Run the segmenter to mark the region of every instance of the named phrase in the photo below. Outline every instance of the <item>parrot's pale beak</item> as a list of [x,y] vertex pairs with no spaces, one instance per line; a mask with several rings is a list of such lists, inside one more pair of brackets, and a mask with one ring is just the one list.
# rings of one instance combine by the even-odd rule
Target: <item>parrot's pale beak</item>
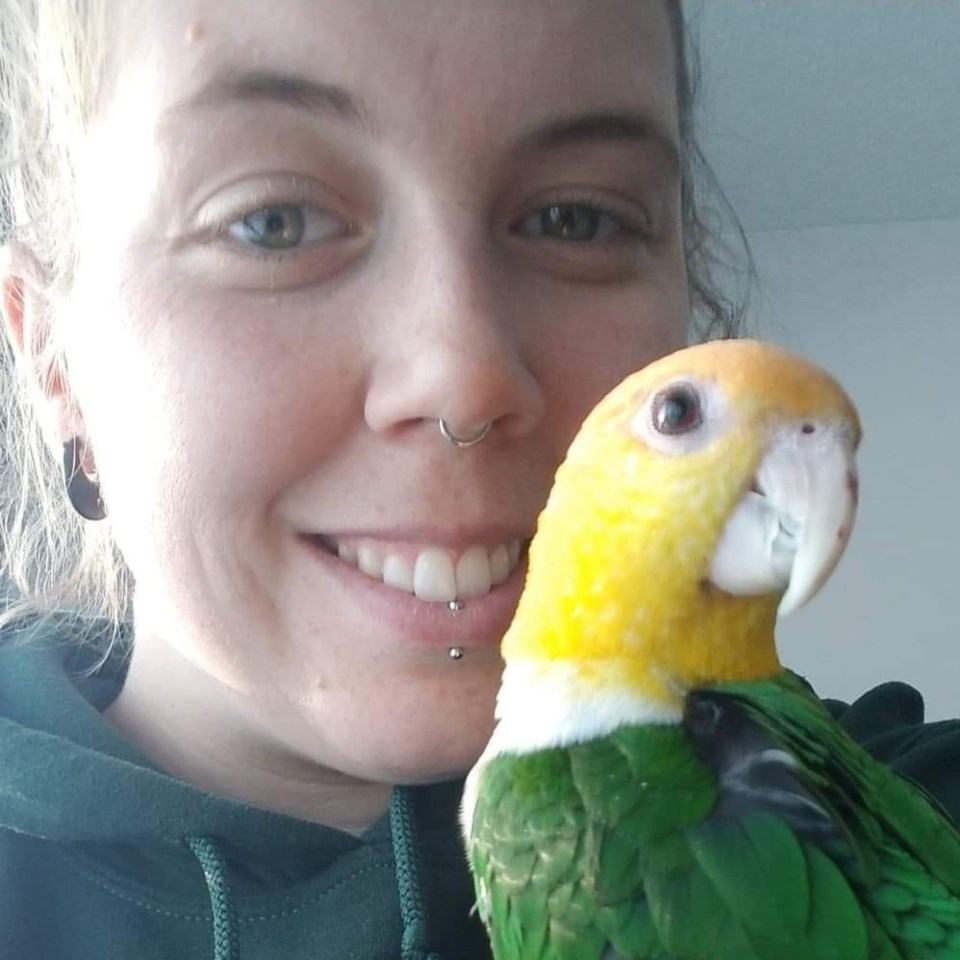
[[750,491],[744,495],[727,524],[710,563],[710,580],[722,590],[737,595],[757,595],[783,590],[778,613],[789,614],[810,600],[829,578],[843,554],[851,534],[857,506],[857,478],[854,446],[846,431],[835,425],[809,421],[778,433],[761,464]]

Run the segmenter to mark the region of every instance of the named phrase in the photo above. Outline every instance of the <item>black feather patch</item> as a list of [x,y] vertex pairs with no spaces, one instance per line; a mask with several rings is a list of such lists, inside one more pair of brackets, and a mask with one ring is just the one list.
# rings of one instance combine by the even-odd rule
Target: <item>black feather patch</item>
[[790,825],[796,833],[820,844],[828,844],[841,839],[832,815],[796,775],[797,760],[756,723],[736,698],[714,691],[694,691],[687,696],[683,724],[700,758],[715,772],[720,790],[720,799],[711,816],[719,818],[739,818],[751,811],[762,810],[776,814]]

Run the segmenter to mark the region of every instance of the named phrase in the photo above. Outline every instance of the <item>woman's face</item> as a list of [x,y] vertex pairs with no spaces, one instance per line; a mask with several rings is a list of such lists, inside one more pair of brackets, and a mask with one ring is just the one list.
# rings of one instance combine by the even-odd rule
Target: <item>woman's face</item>
[[[157,664],[154,683],[164,685],[164,662],[187,661],[202,683],[207,715],[229,701],[235,722],[261,732],[265,747],[365,780],[421,781],[453,775],[470,765],[488,736],[500,670],[497,646],[521,589],[524,567],[516,546],[530,538],[557,464],[588,409],[624,375],[682,343],[688,306],[680,221],[674,64],[667,15],[657,0],[245,0],[242,17],[220,0],[155,0],[131,5],[113,26],[118,72],[79,159],[80,265],[65,336],[68,367],[116,536],[136,578],[137,657]],[[491,421],[489,437],[471,449],[457,449],[441,437],[438,417],[464,435]],[[449,610],[454,589],[467,598],[460,613]],[[195,692],[173,689],[166,696],[187,704]]]

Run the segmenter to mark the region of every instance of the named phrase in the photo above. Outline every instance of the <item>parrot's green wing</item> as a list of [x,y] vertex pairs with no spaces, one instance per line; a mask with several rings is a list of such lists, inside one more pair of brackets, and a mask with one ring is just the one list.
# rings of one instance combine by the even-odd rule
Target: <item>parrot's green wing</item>
[[825,706],[796,679],[786,674],[771,682],[725,685],[690,696],[686,723],[701,756],[719,777],[722,800],[712,820],[735,817],[738,808],[753,817],[764,809],[788,823],[797,837],[817,844],[841,869],[864,909],[898,947],[893,956],[960,958],[960,833],[944,811],[925,792],[872,758],[835,723]]
[[[689,750],[675,750],[682,741],[680,729],[636,727],[587,744],[495,758],[484,767],[474,809],[469,849],[481,915],[488,926],[496,960],[600,960],[610,948],[623,957],[665,957],[653,912],[664,898],[648,903],[643,884],[648,847],[683,866],[690,857],[675,840],[677,823],[699,823],[716,802],[711,771]],[[694,887],[676,888],[675,895],[696,897]]]
[[596,741],[519,756],[501,755],[482,770],[469,847],[481,911],[489,927],[497,960],[914,960],[960,960],[960,835],[923,795],[870,758],[834,724],[824,707],[796,681],[788,677],[766,682],[718,687],[691,694],[684,725],[625,727]]

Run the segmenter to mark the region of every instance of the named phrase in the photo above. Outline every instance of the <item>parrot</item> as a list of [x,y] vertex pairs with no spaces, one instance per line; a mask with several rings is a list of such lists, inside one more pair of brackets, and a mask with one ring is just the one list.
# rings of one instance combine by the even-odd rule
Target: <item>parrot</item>
[[781,664],[776,648],[775,623],[813,598],[830,578],[851,537],[858,499],[857,454],[862,435],[858,411],[837,379],[810,360],[760,339],[725,339],[685,347],[627,376],[588,413],[560,464],[533,534],[519,603],[501,642],[502,668],[492,735],[464,783],[459,816],[479,914],[499,960],[960,960],[960,831],[931,795],[871,756],[847,734],[805,680]]

